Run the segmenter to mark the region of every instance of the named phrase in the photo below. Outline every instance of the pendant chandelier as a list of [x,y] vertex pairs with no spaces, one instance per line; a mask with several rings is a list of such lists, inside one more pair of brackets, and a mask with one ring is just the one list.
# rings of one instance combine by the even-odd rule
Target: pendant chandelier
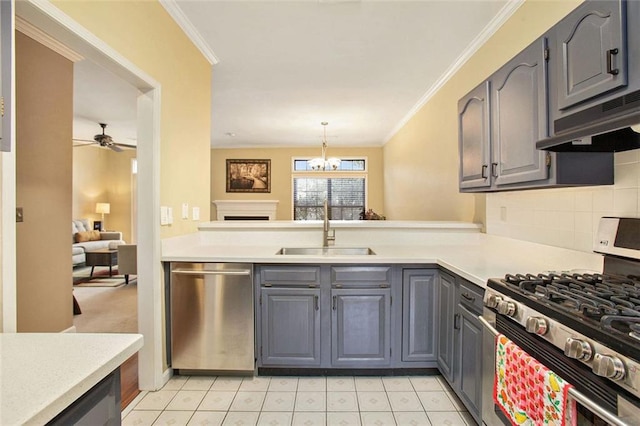
[[316,171],[335,170],[339,167],[340,163],[340,159],[334,157],[330,158],[326,158],[327,143],[326,138],[326,127],[328,124],[328,122],[321,122],[321,124],[324,128],[324,136],[322,142],[322,146],[321,157],[314,158],[308,161],[309,166]]

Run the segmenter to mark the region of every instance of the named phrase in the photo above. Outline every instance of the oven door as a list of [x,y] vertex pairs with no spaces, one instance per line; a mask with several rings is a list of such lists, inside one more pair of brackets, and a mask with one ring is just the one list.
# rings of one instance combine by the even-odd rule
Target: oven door
[[[608,394],[616,408],[611,408],[611,404],[603,403],[598,403],[588,396],[573,388],[569,392],[569,398],[576,402],[577,426],[602,425],[625,426],[640,425],[640,409],[636,400],[634,404],[608,387],[603,393]],[[499,331],[508,338],[520,344],[516,336],[510,335],[509,330],[496,325],[496,313],[485,307],[483,315],[478,318],[483,325],[483,335],[482,350],[483,360],[482,387],[483,395],[490,395],[491,397],[483,398],[481,412],[483,424],[489,426],[502,426],[512,424],[493,401],[493,391],[495,375],[495,338]],[[583,376],[593,375],[589,370],[588,374],[584,372],[577,372]],[[544,364],[548,364],[542,359],[537,359]],[[553,370],[559,372],[552,366],[546,365]],[[513,326],[521,328],[518,324]],[[600,386],[594,382],[594,386]]]

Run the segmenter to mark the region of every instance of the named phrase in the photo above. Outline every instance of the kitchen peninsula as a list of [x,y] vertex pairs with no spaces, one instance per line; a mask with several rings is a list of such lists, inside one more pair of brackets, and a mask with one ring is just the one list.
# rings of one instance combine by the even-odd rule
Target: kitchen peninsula
[[[1,333],[0,339],[0,425],[45,424],[53,419],[89,392],[99,401],[101,408],[99,415],[104,414],[108,406],[111,415],[120,417],[119,390],[119,378],[115,395],[103,395],[109,392],[108,383],[100,389],[97,388],[112,376],[123,362],[133,355],[142,347],[143,337],[139,334],[91,334],[69,333]],[[93,394],[94,389],[99,391],[100,395]],[[91,407],[87,403],[84,408]]]

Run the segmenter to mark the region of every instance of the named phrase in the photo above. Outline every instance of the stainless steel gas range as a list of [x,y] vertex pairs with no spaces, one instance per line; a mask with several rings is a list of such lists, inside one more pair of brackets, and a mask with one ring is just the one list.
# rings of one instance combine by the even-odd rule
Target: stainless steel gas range
[[640,218],[602,218],[600,222],[594,250],[605,255],[603,273],[576,270],[535,273],[507,274],[503,279],[489,279],[484,298],[484,311],[481,320],[485,327],[483,331],[483,422],[490,426],[510,423],[492,401],[495,362],[491,363],[495,356],[494,335],[499,332],[514,342],[534,358],[574,386],[569,392],[569,397],[575,399],[578,415],[578,425],[640,425]]

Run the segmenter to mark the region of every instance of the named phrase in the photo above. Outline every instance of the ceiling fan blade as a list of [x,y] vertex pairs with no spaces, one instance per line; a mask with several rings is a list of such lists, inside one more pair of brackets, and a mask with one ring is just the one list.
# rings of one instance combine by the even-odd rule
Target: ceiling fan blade
[[111,144],[107,145],[107,147],[116,152],[121,152],[124,150],[118,146],[116,145],[118,144]]
[[123,148],[128,149],[137,149],[137,146],[135,145],[126,144],[122,143],[115,143],[113,144]]

